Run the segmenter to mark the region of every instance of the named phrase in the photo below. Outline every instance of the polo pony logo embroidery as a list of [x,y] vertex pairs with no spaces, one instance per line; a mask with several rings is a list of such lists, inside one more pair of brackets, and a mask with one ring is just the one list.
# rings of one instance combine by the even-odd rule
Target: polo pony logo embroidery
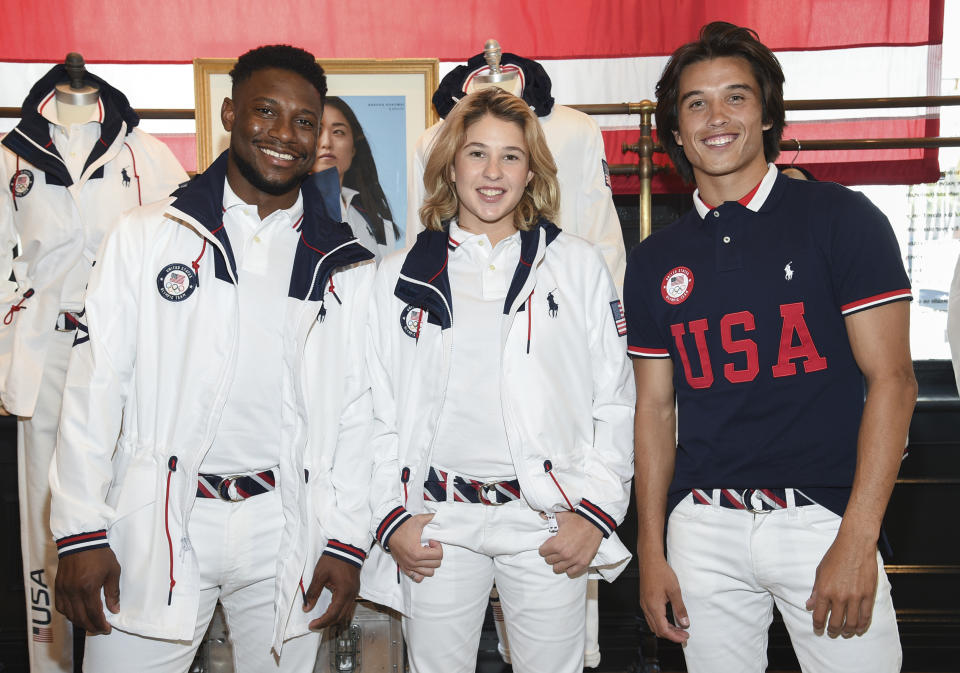
[[556,318],[558,313],[559,307],[554,294],[557,288],[553,288],[555,289],[549,292],[546,297],[548,305],[548,315],[552,318]]
[[121,171],[122,181],[122,185],[125,187],[129,187],[131,183],[130,175],[127,172],[127,168],[123,168]]
[[792,268],[792,261],[789,261],[784,268],[785,278],[786,281],[791,281],[794,275],[794,271]]

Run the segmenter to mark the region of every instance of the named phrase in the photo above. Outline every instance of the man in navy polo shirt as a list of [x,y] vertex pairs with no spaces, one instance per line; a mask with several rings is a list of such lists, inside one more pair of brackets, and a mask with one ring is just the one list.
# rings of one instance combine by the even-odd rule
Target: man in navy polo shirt
[[[773,165],[784,124],[783,74],[775,57],[750,30],[719,22],[703,27],[699,40],[676,50],[657,85],[659,137],[682,175],[695,180],[694,209],[638,246],[630,255],[624,284],[629,350],[633,354],[638,392],[636,423],[636,486],[639,524],[640,598],[649,625],[660,636],[683,644],[688,671],[765,671],[767,633],[775,604],[782,614],[803,671],[899,671],[901,654],[890,590],[877,549],[881,522],[897,472],[916,395],[908,338],[909,284],[889,222],[864,196],[835,184],[799,181],[780,176]],[[676,625],[666,619],[666,604],[671,603]],[[665,558],[662,537],[668,515]]]

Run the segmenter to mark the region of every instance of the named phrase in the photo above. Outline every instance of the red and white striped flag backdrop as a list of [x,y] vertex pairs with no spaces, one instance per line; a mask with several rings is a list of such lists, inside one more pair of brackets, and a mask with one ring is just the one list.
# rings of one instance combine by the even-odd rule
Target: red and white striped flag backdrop
[[[487,38],[496,37],[505,50],[542,62],[552,79],[554,96],[559,103],[614,103],[652,99],[655,84],[670,52],[696,37],[700,25],[722,19],[754,28],[780,59],[786,74],[786,99],[808,99],[938,95],[940,83],[940,58],[943,28],[943,0],[637,0],[631,1],[519,0],[369,0],[362,2],[291,0],[282,3],[200,0],[148,3],[125,0],[30,0],[2,0],[4,21],[0,30],[0,106],[18,106],[34,81],[69,51],[81,51],[94,71],[125,92],[136,108],[193,108],[192,59],[196,57],[234,57],[255,45],[280,42],[303,46],[322,58],[362,58],[439,57],[441,76],[479,51]],[[854,184],[892,184],[936,181],[939,172],[936,150],[863,150],[851,151],[784,153],[780,160],[809,166],[819,177]],[[892,109],[789,113],[785,138],[811,139],[933,136],[939,133],[938,109]],[[632,163],[637,157],[621,152],[621,143],[636,141],[639,116],[599,117],[610,163]],[[190,126],[164,136],[189,170],[196,165]],[[618,193],[637,192],[637,177],[617,177],[613,185]],[[676,178],[656,177],[654,191],[672,191],[678,185]]]

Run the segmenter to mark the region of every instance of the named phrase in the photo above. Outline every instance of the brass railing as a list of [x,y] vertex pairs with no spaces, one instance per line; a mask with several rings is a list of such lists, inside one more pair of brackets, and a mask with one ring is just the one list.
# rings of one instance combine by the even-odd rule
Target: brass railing
[[[609,168],[612,175],[638,175],[640,179],[640,238],[646,238],[652,231],[652,179],[655,174],[669,169],[654,164],[652,155],[665,150],[652,140],[652,125],[655,103],[649,100],[637,102],[610,104],[585,104],[568,106],[590,115],[638,115],[640,136],[637,143],[623,143],[622,151],[635,153],[639,156],[636,163],[612,164]],[[811,140],[783,139],[780,146],[782,151],[911,149],[941,147],[960,147],[960,137],[920,137],[916,138],[886,138]],[[921,96],[873,98],[805,100],[785,101],[785,108],[789,111],[833,110],[845,109],[926,108],[960,105],[960,96]],[[143,119],[161,119],[186,120],[195,118],[195,109],[137,109],[138,115]],[[0,107],[0,118],[17,118],[20,113],[20,108]]]

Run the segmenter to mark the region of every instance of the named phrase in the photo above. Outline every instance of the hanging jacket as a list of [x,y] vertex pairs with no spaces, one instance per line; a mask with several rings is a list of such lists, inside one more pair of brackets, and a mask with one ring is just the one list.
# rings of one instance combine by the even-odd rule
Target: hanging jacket
[[[626,513],[633,470],[633,421],[635,394],[632,370],[626,356],[625,325],[615,289],[597,248],[545,221],[521,234],[520,259],[504,303],[501,334],[501,371],[489,374],[499,377],[508,445],[524,499],[532,509],[545,512],[576,511],[603,532],[604,538],[593,564],[609,580],[617,576],[631,556],[614,532]],[[371,533],[378,541],[363,568],[361,595],[404,612],[408,611],[410,580],[400,575],[386,550],[391,534],[412,514],[423,512],[423,491],[447,384],[452,353],[457,341],[456,312],[446,271],[448,247],[457,245],[445,232],[423,231],[410,251],[386,258],[377,273],[367,331],[367,360],[374,400],[374,474],[370,489],[372,517]]]
[[[123,94],[93,74],[86,78],[98,84],[100,136],[83,164],[83,172],[75,182],[51,138],[51,123],[42,113],[53,105],[55,84],[69,79],[63,65],[55,66],[33,86],[22,107],[20,123],[3,138],[0,164],[0,296],[0,401],[7,410],[21,416],[33,415],[48,346],[60,311],[80,312],[89,274],[102,238],[124,210],[167,197],[187,176],[166,145],[136,128],[139,119]],[[13,250],[19,237],[19,255],[14,259]]]
[[[213,441],[236,366],[238,318],[237,271],[231,242],[222,225],[222,203],[227,161],[225,152],[209,169],[168,200],[128,212],[105,241],[87,295],[85,320],[78,332],[65,389],[59,441],[51,471],[51,527],[61,555],[109,545],[121,565],[119,614],[105,613],[112,626],[148,637],[191,640],[198,607],[199,573],[189,534],[189,518],[196,498],[198,470]],[[310,584],[315,563],[323,552],[360,565],[369,546],[368,510],[370,399],[359,347],[373,274],[372,255],[355,241],[346,225],[329,218],[338,209],[339,187],[335,169],[311,177],[302,186],[304,215],[290,278],[283,323],[283,414],[275,421],[281,449],[277,485],[283,503],[282,538],[277,554],[274,648],[279,651],[284,640],[307,632],[309,621],[322,613],[320,605],[309,614],[301,610],[303,588]],[[174,293],[165,285],[177,273]]]

